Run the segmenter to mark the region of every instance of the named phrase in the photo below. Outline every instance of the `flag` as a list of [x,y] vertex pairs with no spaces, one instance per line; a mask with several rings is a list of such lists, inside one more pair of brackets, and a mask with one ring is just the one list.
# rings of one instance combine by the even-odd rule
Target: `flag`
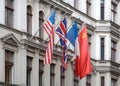
[[78,38],[78,37],[77,35],[75,42],[75,76],[79,76],[80,74],[79,64],[80,54],[80,46]]
[[67,33],[67,38],[73,46],[74,48],[75,46],[75,42],[76,38],[78,35],[78,30],[77,23],[75,21],[72,26]]
[[78,36],[78,39],[80,47],[80,57],[78,61],[79,61],[79,66],[78,64],[79,72],[81,72],[77,74],[81,74],[78,76],[80,76],[80,80],[81,79],[91,72],[92,72],[92,66],[90,62],[90,58],[89,51],[88,46],[89,48],[88,43],[87,31],[86,26],[84,26]]
[[66,37],[67,25],[66,18],[65,18],[61,21],[60,22],[56,30],[56,34],[60,37],[60,42],[62,46],[62,71],[63,73],[66,68],[67,63],[66,65],[67,62],[67,58],[66,56],[67,48],[67,41]]
[[56,11],[54,10],[52,13],[45,22],[43,26],[43,27],[45,30],[49,38],[48,43],[46,50],[45,56],[44,59],[44,64],[50,64],[52,59],[53,48],[54,38],[54,24]]
[[78,30],[77,23],[75,21],[72,26],[67,33],[67,38],[73,46],[75,49],[75,58],[74,56],[75,64],[75,76],[79,76],[79,70],[78,65],[79,67],[79,61],[78,61],[80,57],[80,49],[79,51],[80,47],[79,49],[78,36]]

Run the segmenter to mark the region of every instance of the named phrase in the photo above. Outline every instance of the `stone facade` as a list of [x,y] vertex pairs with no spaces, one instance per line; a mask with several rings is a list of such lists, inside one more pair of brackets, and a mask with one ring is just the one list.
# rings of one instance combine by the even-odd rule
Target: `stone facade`
[[[86,23],[89,39],[90,48],[91,62],[93,65],[93,72],[89,75],[90,77],[87,76],[81,80],[79,79],[75,79],[74,79],[74,66],[72,61],[71,61],[74,56],[74,49],[72,45],[69,46],[67,57],[68,57],[67,68],[64,75],[64,81],[63,85],[61,83],[61,73],[60,69],[61,65],[61,47],[59,42],[58,44],[59,38],[55,33],[54,49],[52,63],[53,64],[55,65],[54,70],[54,85],[52,86],[116,86],[120,86],[120,30],[120,20],[119,22],[120,16],[120,4],[119,0],[12,0],[13,2],[13,20],[10,22],[13,22],[12,28],[7,25],[6,24],[6,19],[5,21],[6,15],[6,10],[7,8],[5,2],[8,0],[0,0],[0,56],[0,86],[41,86],[50,86],[51,80],[51,78],[50,65],[43,65],[42,78],[42,82],[40,82],[40,71],[41,67],[39,62],[44,60],[44,58],[47,41],[46,33],[44,32],[43,28],[39,27],[39,21],[40,19],[39,12],[43,12],[43,18],[44,22],[46,20],[53,9],[54,8],[58,9],[57,10],[55,23],[55,27],[57,26],[61,18],[66,14],[68,28],[70,27],[73,21],[77,21],[79,29],[81,29],[83,23]],[[6,59],[10,55],[6,56],[6,51],[9,51],[13,53],[11,72],[10,71],[11,76],[9,78],[9,84],[6,80]],[[31,6],[32,16],[32,24],[31,22],[32,33],[28,33],[27,30],[27,6]],[[32,60],[31,64],[30,80],[27,82],[28,77],[27,72],[28,65],[27,62],[27,58],[31,56]],[[101,20],[101,1],[104,1],[104,20]],[[111,12],[112,8],[112,4],[116,6],[115,13],[115,19],[116,20],[112,21],[111,16],[113,17]],[[87,13],[87,3],[90,3],[90,11],[89,16]],[[40,28],[42,32],[41,31],[42,36],[40,38],[38,29]],[[104,40],[104,46],[101,46],[101,42],[103,38]],[[115,58],[112,58],[113,55],[112,50],[115,52]],[[105,57],[101,57],[101,53],[103,56],[103,52]],[[104,53],[102,50],[102,47],[104,47]],[[75,80],[77,81],[77,84],[75,85]],[[27,83],[30,83],[30,85],[27,85]],[[115,43],[115,47],[113,47],[114,45]]]

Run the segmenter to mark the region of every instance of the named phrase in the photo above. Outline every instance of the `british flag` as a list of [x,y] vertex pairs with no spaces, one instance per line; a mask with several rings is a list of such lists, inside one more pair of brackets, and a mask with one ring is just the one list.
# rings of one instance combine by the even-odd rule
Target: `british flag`
[[67,25],[66,18],[65,18],[61,21],[60,22],[56,30],[56,34],[60,37],[60,42],[62,46],[62,72],[66,69],[67,61],[66,52],[67,54],[67,39],[66,39]]
[[45,22],[43,26],[48,36],[49,40],[48,39],[48,44],[46,50],[44,61],[44,64],[50,64],[52,60],[53,47],[54,41],[54,26],[55,18],[56,10],[54,10],[47,20]]

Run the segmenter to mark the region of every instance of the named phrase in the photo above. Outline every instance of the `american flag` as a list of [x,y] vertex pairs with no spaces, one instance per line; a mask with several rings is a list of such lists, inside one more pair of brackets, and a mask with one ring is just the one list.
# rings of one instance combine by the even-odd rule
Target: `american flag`
[[67,41],[66,37],[67,25],[66,18],[65,18],[61,21],[60,22],[56,30],[56,34],[60,37],[60,42],[62,46],[62,71],[63,73],[66,68],[67,63],[66,65],[67,62],[67,58],[66,56],[67,50]]
[[52,59],[53,48],[54,38],[54,24],[56,11],[54,10],[50,16],[45,22],[43,26],[49,38],[48,43],[46,50],[44,61],[44,64],[50,64]]

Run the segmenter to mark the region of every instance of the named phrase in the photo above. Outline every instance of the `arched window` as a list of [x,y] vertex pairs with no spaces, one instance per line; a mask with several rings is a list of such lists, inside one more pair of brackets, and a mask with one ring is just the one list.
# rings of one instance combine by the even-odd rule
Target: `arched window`
[[27,6],[27,32],[30,34],[32,34],[32,11],[31,6]]
[[44,20],[43,17],[44,14],[41,10],[39,13],[39,37],[42,38],[43,38],[43,28],[42,28]]

